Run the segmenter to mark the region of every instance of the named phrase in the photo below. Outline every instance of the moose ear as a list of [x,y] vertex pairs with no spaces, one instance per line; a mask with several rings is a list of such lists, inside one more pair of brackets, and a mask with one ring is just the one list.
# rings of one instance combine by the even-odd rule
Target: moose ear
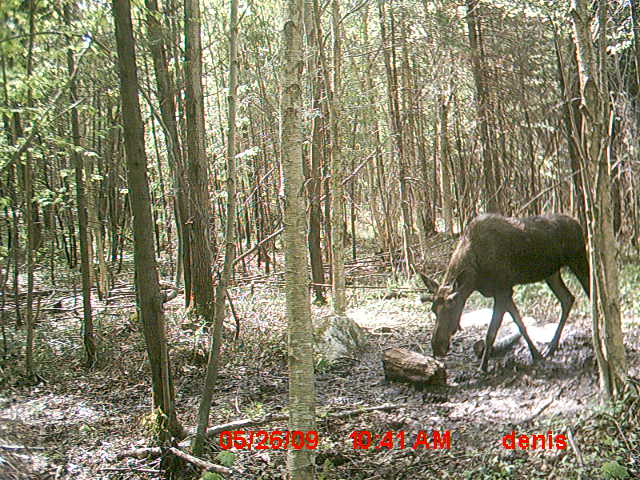
[[437,292],[439,288],[439,284],[420,271],[417,271],[427,289],[432,293],[436,293]]

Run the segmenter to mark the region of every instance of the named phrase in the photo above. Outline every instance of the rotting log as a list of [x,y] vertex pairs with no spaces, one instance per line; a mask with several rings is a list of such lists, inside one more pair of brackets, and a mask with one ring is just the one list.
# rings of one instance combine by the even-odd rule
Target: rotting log
[[402,348],[392,348],[384,352],[383,359],[383,363],[386,380],[394,380],[409,383],[419,388],[430,386],[439,386],[446,385],[446,371],[443,363],[436,359],[425,355]]

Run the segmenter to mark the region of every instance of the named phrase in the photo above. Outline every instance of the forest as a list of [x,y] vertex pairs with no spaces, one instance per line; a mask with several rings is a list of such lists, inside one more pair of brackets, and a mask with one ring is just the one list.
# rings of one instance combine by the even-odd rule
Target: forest
[[640,479],[640,9],[636,0],[59,0],[1,0],[0,13],[0,480],[247,479],[564,479]]

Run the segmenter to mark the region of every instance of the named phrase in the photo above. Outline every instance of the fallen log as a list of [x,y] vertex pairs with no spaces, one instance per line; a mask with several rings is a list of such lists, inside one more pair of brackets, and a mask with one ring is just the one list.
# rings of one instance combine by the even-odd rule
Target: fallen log
[[437,386],[446,385],[446,371],[443,363],[432,357],[422,355],[422,354],[401,348],[392,348],[384,352],[383,361],[385,376],[388,380],[394,380],[412,384],[419,388],[430,386]]

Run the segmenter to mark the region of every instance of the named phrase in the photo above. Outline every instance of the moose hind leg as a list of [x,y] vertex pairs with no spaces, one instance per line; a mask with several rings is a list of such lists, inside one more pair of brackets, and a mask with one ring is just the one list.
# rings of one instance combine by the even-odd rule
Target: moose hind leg
[[493,313],[487,332],[485,342],[485,348],[482,357],[480,368],[483,372],[486,372],[489,360],[498,330],[502,322],[506,307],[506,300],[503,298],[495,297]]
[[547,357],[553,356],[558,346],[563,329],[575,299],[564,283],[559,271],[554,274],[545,280],[547,284],[553,292],[560,302],[562,311],[560,321],[553,338],[546,350],[545,355]]
[[519,330],[522,336],[525,340],[527,344],[534,362],[543,359],[543,356],[542,356],[529,336],[521,316],[512,298],[509,298],[509,302],[507,306],[507,310],[511,315]]

